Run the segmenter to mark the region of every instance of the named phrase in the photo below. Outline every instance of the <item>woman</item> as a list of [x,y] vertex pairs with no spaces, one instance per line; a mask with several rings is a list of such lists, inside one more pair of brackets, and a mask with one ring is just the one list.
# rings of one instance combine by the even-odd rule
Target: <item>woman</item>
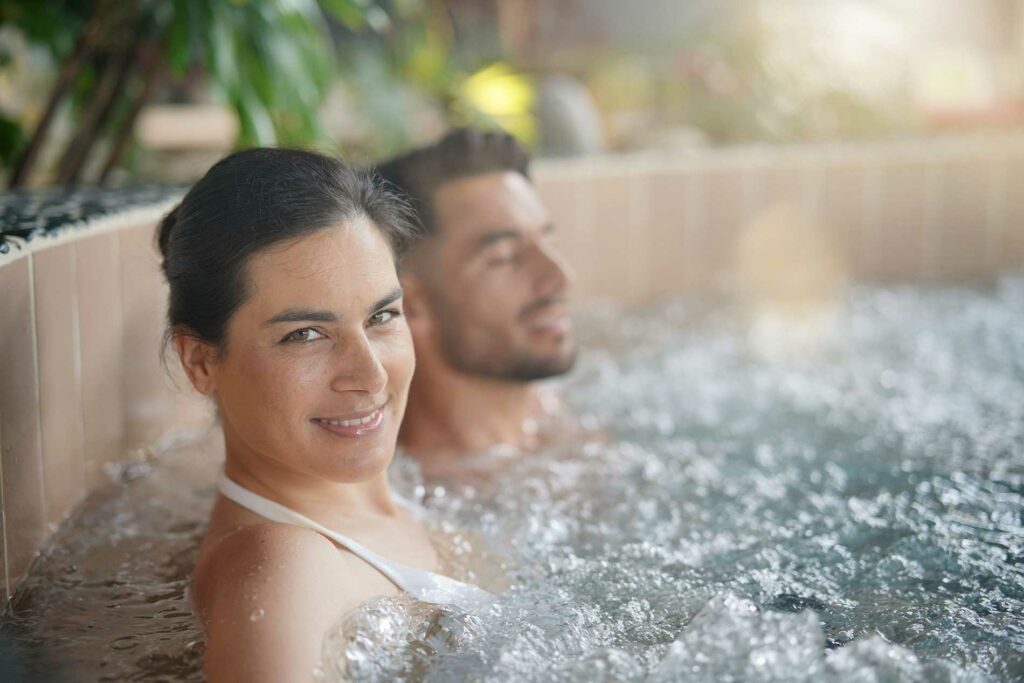
[[313,679],[324,634],[339,618],[369,598],[405,590],[420,599],[436,602],[474,602],[486,599],[484,591],[433,573],[439,559],[422,525],[390,493],[387,477],[414,367],[413,347],[402,313],[402,296],[394,259],[411,233],[405,209],[381,187],[330,158],[303,151],[260,149],[233,154],[212,167],[160,226],[158,239],[170,288],[169,332],[185,372],[196,389],[216,401],[227,449],[220,491],[197,561],[192,588],[207,639],[204,667],[209,681],[300,681]]

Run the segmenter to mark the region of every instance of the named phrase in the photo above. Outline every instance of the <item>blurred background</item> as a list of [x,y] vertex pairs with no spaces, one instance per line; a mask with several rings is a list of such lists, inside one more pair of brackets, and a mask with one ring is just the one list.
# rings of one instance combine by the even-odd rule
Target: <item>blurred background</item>
[[883,141],[1024,128],[1024,0],[420,0],[0,0],[0,176],[7,187],[191,181],[229,149],[252,145],[309,145],[362,162],[435,138],[447,125],[471,123],[499,126],[516,135],[538,155],[559,157],[621,153],[676,154],[722,146],[837,141]]

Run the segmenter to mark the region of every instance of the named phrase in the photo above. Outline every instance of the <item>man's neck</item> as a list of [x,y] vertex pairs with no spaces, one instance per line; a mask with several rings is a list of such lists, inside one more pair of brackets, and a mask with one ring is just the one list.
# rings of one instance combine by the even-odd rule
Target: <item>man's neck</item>
[[537,382],[511,382],[476,377],[458,373],[430,373],[435,376],[416,375],[411,386],[408,406],[399,437],[400,446],[416,459],[454,459],[464,455],[476,454],[498,445],[506,445],[519,449],[530,449],[535,443],[538,425],[545,413],[541,390]]

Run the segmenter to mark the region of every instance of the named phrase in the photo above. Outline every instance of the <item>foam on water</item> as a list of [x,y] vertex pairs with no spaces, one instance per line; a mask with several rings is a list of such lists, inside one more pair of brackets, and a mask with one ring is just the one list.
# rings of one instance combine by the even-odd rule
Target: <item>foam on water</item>
[[[592,436],[521,458],[499,450],[467,465],[491,478],[428,483],[407,460],[394,464],[396,485],[432,510],[455,563],[491,582],[479,558],[500,556],[511,587],[483,611],[438,610],[403,598],[374,600],[341,622],[325,641],[322,680],[657,681],[957,681],[1014,680],[1024,675],[1024,327],[1024,280],[1014,277],[991,289],[854,289],[839,307],[795,326],[725,304],[683,299],[638,311],[590,310],[579,321],[585,353],[563,391]],[[213,457],[202,447],[166,455],[149,476],[122,483],[70,522],[24,584],[3,629],[39,661],[68,662],[102,680],[200,680],[201,640],[185,596],[187,575],[212,492]]]

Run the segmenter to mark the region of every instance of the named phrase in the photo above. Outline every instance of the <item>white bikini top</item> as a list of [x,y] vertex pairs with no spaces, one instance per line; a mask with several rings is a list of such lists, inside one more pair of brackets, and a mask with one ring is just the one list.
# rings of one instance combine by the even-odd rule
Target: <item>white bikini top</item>
[[218,489],[226,498],[271,521],[303,527],[316,531],[363,560],[380,572],[399,588],[419,600],[430,603],[451,605],[464,608],[477,606],[493,601],[493,596],[481,588],[435,573],[388,560],[348,537],[324,527],[315,521],[287,507],[263,497],[241,486],[229,478],[222,470],[218,479]]

